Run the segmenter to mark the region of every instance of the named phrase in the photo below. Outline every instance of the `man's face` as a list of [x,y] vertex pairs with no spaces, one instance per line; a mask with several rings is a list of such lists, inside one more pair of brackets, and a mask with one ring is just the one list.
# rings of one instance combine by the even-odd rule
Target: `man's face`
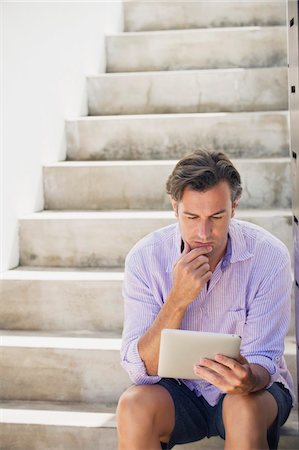
[[179,202],[172,200],[173,207],[179,222],[182,239],[190,245],[191,249],[204,246],[212,246],[212,251],[207,254],[211,263],[217,264],[225,253],[230,220],[233,215],[238,202],[232,204],[230,187],[226,181],[221,181],[215,186],[204,192],[195,191],[189,188],[185,188],[182,198]]

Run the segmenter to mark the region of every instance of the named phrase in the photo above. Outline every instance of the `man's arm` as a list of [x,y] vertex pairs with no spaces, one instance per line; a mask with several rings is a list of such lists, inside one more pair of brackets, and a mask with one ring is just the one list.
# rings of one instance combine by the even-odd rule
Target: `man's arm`
[[138,352],[145,365],[149,375],[157,375],[161,331],[165,328],[179,328],[188,305],[193,302],[212,275],[208,261],[208,257],[204,254],[209,252],[210,248],[197,248],[190,251],[189,245],[185,242],[185,247],[181,257],[177,262],[173,270],[173,286],[162,308],[153,323],[139,340],[138,345]]
[[291,273],[289,256],[285,250],[284,254],[279,253],[272,258],[264,252],[268,261],[274,261],[268,270],[259,284],[259,288],[251,298],[247,306],[248,310],[246,322],[242,338],[241,351],[246,357],[240,357],[239,362],[218,354],[214,361],[206,360],[199,361],[199,367],[195,367],[195,373],[216,386],[224,392],[244,394],[257,391],[266,387],[274,382],[279,376],[279,369],[280,361],[284,351],[284,339],[288,329],[290,313],[290,305]]

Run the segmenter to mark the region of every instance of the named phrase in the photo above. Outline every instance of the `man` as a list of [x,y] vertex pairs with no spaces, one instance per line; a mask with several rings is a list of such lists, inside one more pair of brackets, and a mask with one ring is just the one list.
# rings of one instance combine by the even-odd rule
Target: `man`
[[[178,222],[152,233],[136,244],[127,257],[124,282],[125,318],[121,355],[122,364],[135,384],[121,396],[117,411],[119,450],[145,450],[170,449],[175,445],[199,440],[205,437],[220,435],[225,441],[225,450],[277,449],[280,426],[286,421],[292,405],[293,383],[283,357],[285,336],[289,327],[291,278],[289,254],[284,244],[260,227],[233,218],[242,191],[240,175],[224,153],[199,151],[180,160],[167,181],[167,188]],[[213,360],[202,359],[194,369],[195,380],[160,379],[157,375],[160,335],[163,328],[184,329],[237,334],[242,337],[240,357],[237,361],[220,355]]]

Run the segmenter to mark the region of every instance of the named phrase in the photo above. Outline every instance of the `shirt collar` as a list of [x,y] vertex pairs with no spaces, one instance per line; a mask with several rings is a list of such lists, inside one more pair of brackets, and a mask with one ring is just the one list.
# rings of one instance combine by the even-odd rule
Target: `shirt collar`
[[231,257],[230,262],[233,263],[246,260],[254,256],[248,249],[246,241],[239,222],[237,219],[231,219],[229,227],[229,235],[231,238]]

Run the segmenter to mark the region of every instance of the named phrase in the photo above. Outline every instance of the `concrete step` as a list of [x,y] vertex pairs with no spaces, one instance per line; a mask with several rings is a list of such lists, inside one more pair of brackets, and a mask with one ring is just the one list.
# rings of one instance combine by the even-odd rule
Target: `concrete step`
[[[168,193],[165,192],[165,183],[176,162],[172,160],[152,160],[150,161],[120,161],[60,162],[45,166],[43,170],[45,209],[50,210],[69,210],[150,209],[171,209]],[[290,163],[290,158],[263,159],[239,159],[233,161],[240,172],[244,189],[240,204],[240,208],[286,208],[291,206]]]
[[201,148],[208,148],[218,150],[223,150],[231,157],[289,157],[288,116],[286,111],[275,111],[271,112],[216,113],[182,114],[168,114],[156,115],[85,117],[66,120],[67,154],[67,160],[102,160],[179,159],[184,155]]
[[252,27],[214,28],[201,29],[122,33],[106,36],[107,72],[136,72],[168,70],[213,69],[220,68],[285,66],[287,62],[287,55],[286,26],[262,27]]
[[130,385],[130,380],[125,371],[121,368],[119,352],[121,343],[120,336],[113,333],[51,333],[17,332],[1,331],[1,373],[0,398],[6,400],[91,402],[100,402],[115,403],[123,391]]
[[48,331],[88,331],[93,332],[100,331],[113,331],[121,333],[123,325],[123,303],[121,290],[123,278],[123,268],[102,270],[63,268],[58,269],[52,268],[40,268],[33,270],[29,267],[21,267],[1,274],[0,285],[0,329],[7,330]]
[[285,25],[286,21],[286,7],[284,1],[230,1],[226,0],[208,1],[169,1],[165,0],[161,1],[153,0],[139,1],[132,1],[124,2],[124,25],[127,32],[183,29],[227,27]]
[[[101,404],[61,404],[46,402],[5,402],[1,404],[3,421],[0,425],[0,434],[2,445],[5,450],[91,450],[115,450],[117,446],[115,411],[115,406],[109,406]],[[298,450],[299,444],[297,411],[293,409],[288,420],[281,430],[279,449],[284,450]],[[223,440],[214,437],[192,444],[173,447],[177,450],[223,449]]]
[[[0,329],[5,330],[50,331],[83,331],[88,332],[113,331],[121,335],[124,315],[123,309],[122,284],[124,275],[123,268],[101,270],[65,268],[41,268],[19,267],[19,268],[2,273],[0,283]],[[292,310],[289,336],[295,336],[295,313],[294,290],[292,290]]]
[[191,71],[176,71],[106,74],[91,76],[87,77],[88,103],[89,115],[163,114],[168,113],[195,113],[259,111],[288,110],[287,73],[287,67],[273,67],[271,68],[226,69]]
[[[20,265],[24,266],[69,267],[119,267],[123,265],[126,254],[138,240],[155,229],[165,226],[175,221],[174,213],[170,211],[145,211],[141,212],[123,211],[116,211],[112,212],[45,212],[37,213],[26,216],[20,220]],[[250,221],[264,227],[285,242],[291,252],[293,248],[292,235],[292,213],[289,209],[279,210],[238,210],[236,217]]]
[[[54,333],[1,331],[1,373],[0,396],[2,400],[42,401],[107,403],[115,403],[121,394],[131,383],[129,377],[121,367],[119,353],[121,342],[120,336],[106,333]],[[285,343],[285,356],[288,367],[294,379],[296,379],[296,343],[294,337],[287,337]]]

